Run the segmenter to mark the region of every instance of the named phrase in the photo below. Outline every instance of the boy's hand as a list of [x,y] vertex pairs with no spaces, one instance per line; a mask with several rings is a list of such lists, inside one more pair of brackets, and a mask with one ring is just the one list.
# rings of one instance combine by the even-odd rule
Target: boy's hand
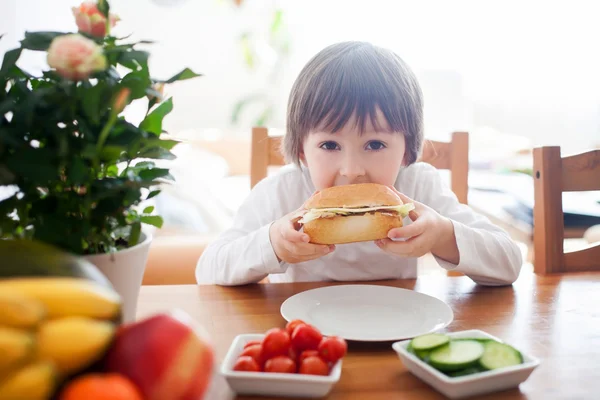
[[332,245],[321,245],[309,243],[310,238],[306,233],[299,232],[300,226],[298,222],[306,210],[297,210],[277,220],[270,226],[269,235],[272,246],[279,261],[284,261],[291,264],[302,262],[318,258],[328,254],[336,248]]
[[[459,264],[459,252],[456,243],[453,224],[449,219],[442,216],[432,209],[423,204],[409,198],[396,190],[404,203],[414,203],[415,209],[409,213],[409,218],[413,221],[411,224],[398,228],[391,229],[388,233],[388,238],[375,241],[376,245],[385,251],[394,254],[404,257],[421,257],[429,252],[451,263],[455,264]],[[404,239],[404,241],[394,241],[391,239]]]

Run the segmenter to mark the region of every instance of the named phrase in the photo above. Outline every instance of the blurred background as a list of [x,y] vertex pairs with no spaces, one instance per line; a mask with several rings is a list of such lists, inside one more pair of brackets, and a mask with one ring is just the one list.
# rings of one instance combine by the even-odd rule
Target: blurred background
[[[249,141],[252,126],[265,126],[276,132],[283,132],[288,92],[301,67],[320,49],[337,41],[362,40],[393,49],[413,67],[423,88],[425,99],[425,137],[447,141],[454,130],[470,132],[470,203],[497,221],[523,225],[525,234],[530,227],[533,190],[530,174],[532,146],[560,145],[564,155],[600,147],[600,53],[597,45],[600,34],[596,1],[491,1],[376,0],[351,2],[346,0],[111,0],[112,11],[122,18],[113,33],[157,41],[149,46],[151,70],[156,77],[169,77],[183,65],[205,75],[199,79],[177,83],[166,88],[166,94],[174,96],[174,111],[166,118],[164,128],[183,142],[174,149],[179,157],[173,164],[177,184],[156,198],[158,210],[165,218],[165,226],[157,235],[186,240],[190,235],[212,237],[228,227],[239,204],[249,191]],[[81,3],[77,0],[0,0],[0,54],[14,47],[27,30],[76,30],[70,8]],[[565,202],[565,209],[590,217],[589,225],[600,219],[600,195],[596,193]],[[46,65],[40,54],[32,53],[23,55],[20,66],[33,73]],[[132,121],[142,120],[145,104],[133,105],[125,116]]]

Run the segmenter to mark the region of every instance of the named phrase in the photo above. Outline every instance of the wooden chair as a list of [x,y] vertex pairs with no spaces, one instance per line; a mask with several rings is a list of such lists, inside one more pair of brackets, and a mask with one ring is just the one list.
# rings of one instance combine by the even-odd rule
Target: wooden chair
[[[450,170],[451,187],[460,202],[464,204],[468,203],[469,140],[468,132],[453,132],[451,142],[445,142],[429,140],[425,140],[422,155],[419,160],[430,164],[439,169]],[[268,166],[281,166],[286,163],[280,151],[282,136],[269,136],[267,128],[261,127],[252,128],[250,178],[252,187],[267,176]]]
[[565,157],[562,157],[560,147],[556,146],[536,147],[533,152],[534,173],[534,271],[538,274],[545,274],[596,270],[600,270],[600,244],[591,245],[581,250],[569,252],[564,251],[565,232],[562,199],[563,192],[600,190],[600,149]]

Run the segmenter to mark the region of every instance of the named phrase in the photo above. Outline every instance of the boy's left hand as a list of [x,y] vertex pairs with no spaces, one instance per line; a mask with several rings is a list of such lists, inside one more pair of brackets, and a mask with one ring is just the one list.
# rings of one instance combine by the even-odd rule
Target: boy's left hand
[[[385,251],[394,254],[404,257],[420,257],[430,252],[435,255],[445,260],[454,264],[458,264],[459,260],[459,254],[454,233],[454,227],[451,221],[447,218],[439,214],[434,210],[423,204],[409,198],[403,194],[396,191],[404,203],[413,203],[416,208],[409,213],[409,218],[413,221],[411,224],[398,228],[391,229],[388,233],[388,238],[375,241],[376,245]],[[395,241],[391,239],[404,239],[404,241]]]

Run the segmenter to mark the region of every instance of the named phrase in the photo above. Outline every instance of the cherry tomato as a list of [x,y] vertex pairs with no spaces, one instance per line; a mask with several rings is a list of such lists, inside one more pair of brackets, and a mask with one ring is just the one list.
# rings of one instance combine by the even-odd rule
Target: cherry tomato
[[236,361],[234,365],[233,370],[238,371],[244,371],[259,372],[260,368],[257,362],[252,357],[248,356],[240,356]]
[[288,354],[289,357],[296,362],[298,357],[298,353],[297,352],[294,348],[295,347],[291,346],[290,347]]
[[309,356],[303,360],[300,364],[299,371],[300,374],[323,375],[329,375],[329,368],[326,362],[318,356]]
[[296,363],[290,358],[286,356],[277,356],[266,361],[264,371],[267,372],[294,373],[296,372]]
[[342,338],[334,336],[329,336],[322,339],[318,347],[319,354],[323,360],[333,363],[345,356],[347,349],[347,345],[346,341]]
[[320,343],[323,337],[320,331],[311,325],[305,324],[304,325],[300,325],[295,328],[291,338],[292,345],[298,350],[317,350]]
[[262,345],[260,344],[255,344],[245,348],[240,355],[241,356],[249,356],[253,358],[258,364],[259,366],[263,365],[262,350]]
[[305,358],[312,356],[319,356],[319,352],[316,350],[306,350],[302,352],[298,360],[299,365]]
[[278,328],[268,330],[262,342],[263,358],[265,360],[281,355],[288,356],[291,343],[290,338],[288,334],[285,330]]
[[244,349],[253,345],[260,344],[262,344],[262,341],[258,340],[253,340],[251,341],[250,341],[244,345]]
[[290,336],[291,337],[295,328],[299,325],[301,325],[305,324],[305,322],[301,320],[297,319],[296,320],[292,320],[287,323],[285,328],[288,333]]

